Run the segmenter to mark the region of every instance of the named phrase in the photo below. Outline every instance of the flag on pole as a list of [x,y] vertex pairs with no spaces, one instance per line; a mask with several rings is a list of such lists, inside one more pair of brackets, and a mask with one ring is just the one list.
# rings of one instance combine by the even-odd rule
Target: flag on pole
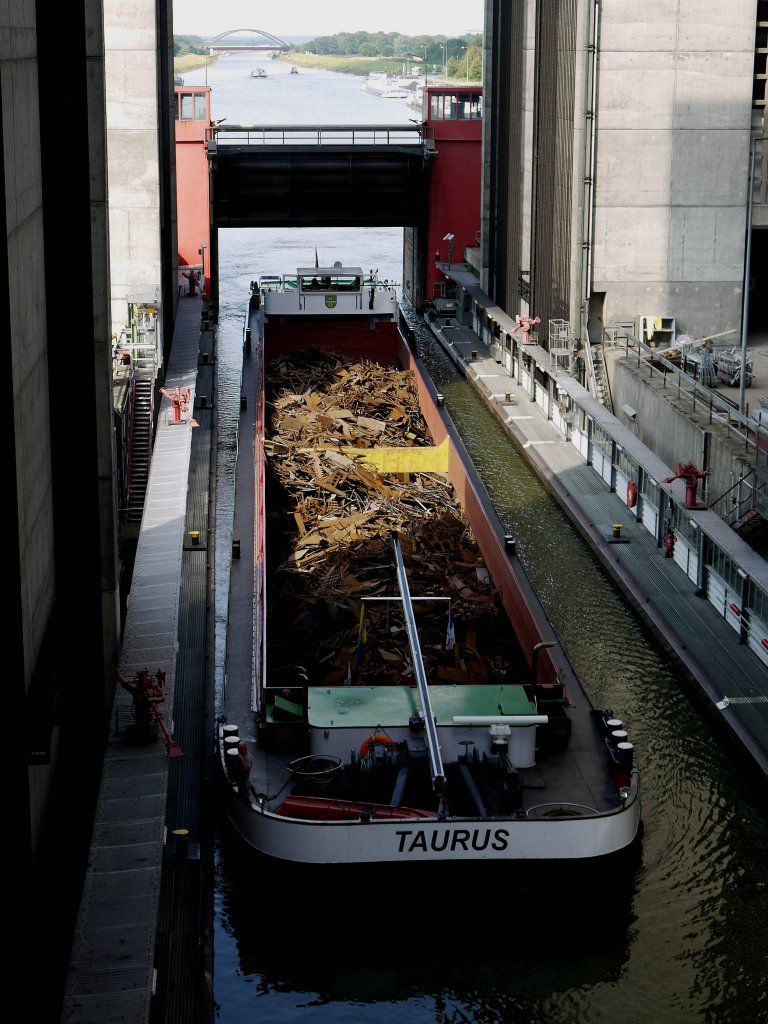
[[358,666],[361,663],[364,651],[364,646],[367,642],[367,632],[365,618],[364,604],[361,604],[361,608],[359,626],[359,631],[357,645],[357,653],[356,658]]
[[448,620],[445,644],[445,652],[448,654],[453,651],[455,644],[455,635],[454,624],[452,616],[452,607],[449,601]]
[[319,266],[318,256],[317,247],[315,247],[315,267],[318,268]]

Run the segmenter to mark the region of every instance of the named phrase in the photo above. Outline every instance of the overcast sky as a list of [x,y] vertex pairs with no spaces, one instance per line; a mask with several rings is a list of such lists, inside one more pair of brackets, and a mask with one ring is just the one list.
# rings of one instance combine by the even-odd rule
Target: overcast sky
[[484,0],[387,0],[367,5],[359,0],[291,0],[283,4],[267,4],[244,0],[173,0],[174,21],[173,28],[176,34],[210,37],[231,29],[249,28],[263,30],[278,37],[331,35],[346,31],[395,32],[410,36],[427,35],[460,36],[472,31],[483,32]]

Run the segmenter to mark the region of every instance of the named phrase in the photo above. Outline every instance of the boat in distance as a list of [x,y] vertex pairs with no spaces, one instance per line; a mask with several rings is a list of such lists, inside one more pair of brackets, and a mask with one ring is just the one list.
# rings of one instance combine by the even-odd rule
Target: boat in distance
[[284,864],[337,865],[602,861],[633,847],[641,829],[640,774],[627,730],[610,709],[594,709],[568,659],[420,359],[393,285],[359,267],[336,264],[253,280],[244,327],[242,389],[225,669],[217,704],[216,763],[222,810],[248,848]]
[[405,99],[409,98],[410,94],[409,90],[397,84],[396,80],[389,74],[382,72],[370,72],[366,77],[361,86],[361,90],[380,97],[380,98],[397,99]]

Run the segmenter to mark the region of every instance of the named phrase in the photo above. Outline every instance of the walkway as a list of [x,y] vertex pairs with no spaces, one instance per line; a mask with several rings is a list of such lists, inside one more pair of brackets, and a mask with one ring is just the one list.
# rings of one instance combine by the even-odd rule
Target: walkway
[[[612,491],[555,426],[470,328],[453,321],[429,323],[433,334],[473,384],[569,516],[639,614],[690,681],[695,684],[708,716],[726,726],[726,733],[758,769],[758,778],[768,781],[768,670],[706,598],[696,596],[696,586],[673,560],[664,557],[653,535],[639,523],[620,495]],[[595,403],[592,412],[603,422],[611,421],[611,433],[618,438],[624,430],[637,458],[658,481],[675,474],[668,468],[564,370],[556,372],[558,386],[579,390],[579,404]],[[693,513],[707,517],[707,530],[722,530],[723,538],[745,563],[751,577],[768,586],[768,564],[711,512]],[[552,373],[550,354],[535,344],[528,346],[532,358]],[[623,523],[619,543],[613,536],[613,523]],[[678,481],[668,487],[677,495]]]
[[201,812],[202,786],[210,744],[206,648],[213,617],[209,615],[208,526],[211,491],[213,332],[201,330],[201,298],[188,296],[179,303],[171,357],[165,383],[166,390],[190,388],[189,415],[174,423],[171,401],[162,399],[123,637],[120,670],[131,681],[140,670],[166,669],[166,697],[159,710],[183,755],[171,757],[161,734],[155,743],[131,743],[132,698],[120,685],[115,695],[112,730],[108,736],[89,859],[72,947],[61,1024],[107,1024],[126,1021],[145,1024],[151,1019],[193,1024],[213,1017],[210,1005],[210,868],[206,863],[205,820]]
[[[211,775],[212,690],[207,650],[214,650],[209,544],[214,495],[211,434],[214,426],[214,333],[200,327],[201,305],[196,297],[180,302],[166,389],[191,387],[197,426],[169,423],[170,404],[163,400],[126,623],[120,668],[129,678],[142,668],[167,670],[166,702],[160,708],[184,756],[169,758],[165,743],[131,746],[125,730],[132,720],[129,695],[119,687],[115,701],[114,730],[108,739],[90,857],[71,956],[61,1024],[109,1024],[120,1021],[149,1024],[150,1019],[193,1024],[212,1019],[212,910],[209,815],[204,804]],[[760,663],[672,560],[663,558],[654,539],[632,516],[622,499],[603,482],[469,329],[455,325],[435,335],[480,391],[634,605],[703,696],[709,712],[723,723],[765,779],[768,774],[768,672]],[[612,523],[623,522],[622,544],[612,539]],[[550,360],[540,348],[533,355]]]

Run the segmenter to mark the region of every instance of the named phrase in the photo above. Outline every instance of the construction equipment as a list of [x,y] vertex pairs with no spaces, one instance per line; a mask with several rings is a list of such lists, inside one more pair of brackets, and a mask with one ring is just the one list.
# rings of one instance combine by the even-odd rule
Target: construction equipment
[[753,374],[752,370],[753,365],[748,351],[745,359],[740,351],[734,348],[718,354],[716,362],[718,382],[727,386],[741,386],[742,366],[743,364],[745,376],[744,382],[746,388],[752,385]]

